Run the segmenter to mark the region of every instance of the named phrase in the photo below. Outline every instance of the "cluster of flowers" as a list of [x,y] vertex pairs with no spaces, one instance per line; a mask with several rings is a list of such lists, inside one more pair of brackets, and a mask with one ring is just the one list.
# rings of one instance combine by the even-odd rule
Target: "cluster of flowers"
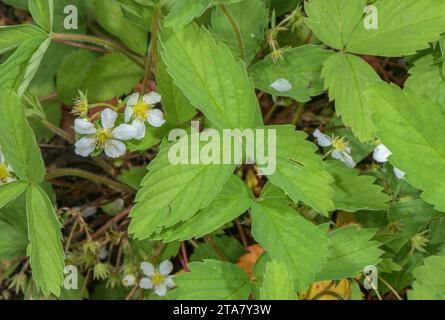
[[[173,271],[173,265],[169,260],[164,260],[157,269],[150,262],[142,262],[140,267],[145,277],[142,277],[139,282],[139,287],[146,290],[151,289],[159,296],[165,296],[169,288],[173,288],[176,286],[173,280],[173,276],[169,274]],[[136,277],[132,274],[127,274],[123,280],[123,286],[130,287],[136,285]]]
[[[333,147],[329,152],[333,158],[341,161],[347,165],[347,166],[352,168],[356,167],[356,163],[351,156],[351,149],[348,145],[344,138],[340,138],[333,136],[332,138],[324,134],[318,129],[314,131],[313,136],[317,139],[317,144],[322,147]],[[386,146],[382,144],[378,144],[374,150],[373,155],[374,160],[379,163],[383,163],[387,162],[392,153]],[[394,168],[394,172],[395,176],[399,179],[405,179],[405,172],[395,167]]]
[[89,107],[88,100],[82,93],[75,103],[74,108],[74,113],[80,117],[75,120],[74,128],[76,133],[81,136],[75,145],[75,153],[84,157],[103,152],[110,158],[118,158],[125,154],[126,150],[126,146],[124,142],[133,139],[140,140],[144,138],[146,133],[146,124],[156,127],[161,127],[165,122],[162,111],[153,107],[161,101],[161,96],[154,91],[142,96],[137,92],[128,97],[125,108],[124,117],[124,123],[116,126],[119,114],[108,107],[100,113],[100,121],[92,121],[96,117],[88,118],[88,111]]

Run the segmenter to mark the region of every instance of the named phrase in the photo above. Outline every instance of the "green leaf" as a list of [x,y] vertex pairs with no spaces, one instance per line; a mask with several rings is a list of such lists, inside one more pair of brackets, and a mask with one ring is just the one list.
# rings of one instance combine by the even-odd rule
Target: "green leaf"
[[374,3],[377,9],[378,19],[378,25],[377,29],[366,29],[364,23],[360,23],[358,27],[353,33],[350,38],[346,48],[348,52],[380,56],[393,57],[416,54],[416,51],[428,48],[430,42],[438,41],[441,33],[445,32],[445,25],[443,22],[445,18],[445,2],[441,0],[425,0],[421,1],[413,0],[385,0]]
[[144,167],[134,167],[128,170],[123,170],[122,173],[116,178],[120,181],[123,182],[132,187],[136,190],[139,188],[140,184],[144,177],[147,173],[147,169]]
[[444,63],[434,59],[433,55],[427,55],[414,62],[414,66],[409,71],[410,75],[411,75],[405,83],[405,86],[411,89],[420,96],[424,95],[429,97],[435,102],[441,104],[443,110],[445,110],[445,74],[442,73],[442,65],[445,65]]
[[30,258],[30,263],[34,280],[37,285],[45,295],[53,294],[58,297],[60,293],[60,287],[63,281],[64,261],[64,255],[61,243],[62,235],[60,230],[61,226],[57,218],[53,207],[46,193],[39,186],[31,185],[27,191],[27,202],[26,207],[27,211],[29,239],[30,243],[28,247],[27,253]]
[[175,284],[179,287],[169,294],[174,296],[176,300],[247,300],[251,291],[251,286],[245,272],[234,264],[213,260],[206,260],[203,262],[193,262],[188,265],[191,272],[184,273],[174,278]]
[[330,241],[329,249],[330,255],[327,262],[324,265],[321,271],[317,276],[317,281],[328,280],[339,280],[350,277],[354,277],[359,273],[368,265],[376,265],[380,262],[383,251],[379,249],[380,242],[370,240],[376,235],[376,229],[362,229],[355,225],[349,225],[351,226],[341,227],[327,234]]
[[146,53],[148,40],[147,33],[144,29],[136,25],[131,21],[125,18],[120,5],[114,1],[104,0],[94,0],[93,3],[97,22],[106,30],[117,37],[132,50],[137,53],[143,55]]
[[427,202],[435,205],[436,209],[440,211],[445,211],[445,199],[442,195],[445,191],[445,146],[443,142],[445,138],[445,116],[441,111],[440,107],[425,96],[421,98],[409,89],[402,90],[395,85],[382,84],[374,86],[366,92],[367,99],[372,107],[375,114],[374,118],[377,129],[377,135],[382,142],[394,154],[388,159],[393,165],[406,173],[406,181],[416,188],[424,191],[420,196]]
[[40,150],[36,142],[34,134],[25,117],[25,112],[20,100],[16,94],[12,92],[4,91],[0,98],[0,126],[2,129],[2,133],[0,136],[0,144],[3,153],[8,162],[13,168],[17,176],[22,180],[30,180],[36,183],[42,182],[46,171],[45,166],[42,159]]
[[179,32],[165,31],[162,35],[162,56],[168,71],[177,85],[193,105],[200,109],[210,121],[220,129],[238,128],[242,129],[252,127],[255,113],[258,106],[252,81],[248,76],[244,64],[233,56],[228,47],[222,43],[216,43],[208,30],[195,24],[191,24]]
[[95,63],[91,66],[89,71],[86,76],[84,86],[88,92],[89,99],[93,102],[106,101],[118,96],[129,93],[143,76],[143,70],[126,57],[120,54],[109,54],[97,59]]
[[27,236],[17,229],[4,221],[0,219],[0,261],[5,260],[13,259],[17,257],[25,255],[26,251],[27,241]]
[[[216,245],[220,250],[226,261],[233,263],[236,263],[242,255],[246,254],[247,252],[244,248],[239,241],[232,237],[226,236],[219,237],[213,237]],[[201,243],[194,251],[190,258],[191,262],[199,261],[209,259],[213,259],[218,260],[219,258],[214,249],[207,243]]]
[[285,265],[294,280],[296,290],[300,290],[306,287],[315,279],[315,275],[321,270],[322,265],[326,262],[328,255],[328,240],[326,234],[316,226],[302,217],[291,208],[277,201],[269,200],[253,204],[252,209],[253,220],[252,233],[254,239],[264,247],[273,260],[274,259]]
[[178,240],[182,241],[194,238],[200,238],[217,230],[235,219],[243,213],[250,207],[252,200],[252,194],[243,181],[236,176],[232,176],[224,186],[220,194],[206,207],[202,209],[191,218],[185,222],[176,225],[171,228],[165,229],[158,235],[153,238],[167,242]]
[[356,0],[352,1],[348,0],[313,0],[305,2],[305,11],[308,17],[305,20],[306,24],[311,28],[317,38],[331,47],[338,49],[342,49],[348,42],[353,32],[357,27],[363,16],[364,9],[366,5],[366,0]]
[[37,36],[22,43],[18,48],[0,67],[0,87],[6,89],[12,89],[16,91],[21,95],[25,92],[28,86],[35,74],[46,50],[51,41],[44,37]]
[[313,144],[306,140],[307,135],[304,132],[298,131],[291,125],[284,125],[280,126],[268,126],[263,128],[276,129],[276,171],[268,177],[270,182],[283,190],[297,204],[300,200],[320,213],[327,215],[328,211],[334,210],[335,206],[331,199],[334,197],[334,191],[330,184],[334,181],[329,173],[324,170],[321,158],[315,154],[317,147]]
[[63,61],[57,72],[56,83],[58,92],[60,97],[65,103],[72,104],[75,97],[78,97],[78,90],[86,90],[84,83],[87,76],[92,67],[96,62],[96,54],[90,51],[84,50],[77,50],[66,56]]
[[374,136],[374,126],[372,120],[372,112],[363,95],[364,91],[372,84],[380,80],[380,78],[370,65],[360,58],[352,55],[341,53],[337,53],[329,58],[325,63],[322,74],[325,79],[325,88],[328,89],[330,100],[335,100],[336,110],[341,117],[345,125],[351,126],[354,133],[361,141],[371,140]]
[[161,59],[159,65],[157,75],[157,91],[162,95],[162,104],[166,120],[171,123],[179,123],[189,121],[195,116],[197,112],[196,108],[192,105],[179,88],[174,84],[173,80],[166,70],[166,66]]
[[[245,0],[238,3],[227,5],[227,9],[234,19],[240,32],[242,39],[246,63],[249,63],[256,55],[260,49],[264,41],[265,29],[268,22],[268,12],[262,0]],[[233,28],[220,8],[215,8],[212,13],[212,26],[211,31],[215,38],[225,42],[235,56],[240,56],[240,50],[236,34],[234,32]]]
[[335,181],[333,185],[335,193],[334,202],[337,210],[342,210],[350,212],[355,212],[361,210],[383,210],[388,208],[388,202],[392,199],[383,192],[383,188],[381,186],[374,184],[376,178],[368,175],[359,175],[359,170],[352,169],[347,167],[340,162],[332,160],[333,161],[325,161],[325,166],[328,171],[334,177]]
[[415,279],[412,285],[413,289],[408,292],[408,300],[445,300],[445,277],[443,271],[445,267],[445,256],[430,256],[423,261],[424,265],[420,266],[413,270],[413,275]]
[[167,16],[165,20],[165,27],[173,27],[175,31],[179,31],[192,21],[193,19],[202,15],[205,11],[213,6],[220,4],[226,4],[235,3],[243,0],[196,0],[192,2],[185,0],[175,0],[174,4],[170,12]]
[[293,283],[292,278],[289,273],[285,265],[274,260],[269,262],[267,266],[263,281],[263,285],[260,291],[261,299],[264,300],[296,300],[296,294]]
[[29,9],[33,18],[35,22],[47,31],[51,32],[53,27],[54,9],[54,0],[29,0]]
[[25,41],[30,39],[34,37],[46,37],[47,35],[43,30],[36,26],[32,25],[24,24],[26,25],[4,26],[0,27],[0,54],[4,53],[17,47]]
[[[311,97],[321,94],[323,90],[321,75],[323,64],[333,52],[325,50],[319,46],[306,45],[301,47],[286,49],[283,54],[283,59],[275,62],[271,59],[264,59],[255,65],[249,70],[251,75],[254,80],[256,88],[266,92],[275,96],[283,96],[293,98],[300,102],[305,102],[309,101]],[[273,88],[275,81],[283,79],[290,83],[291,87],[289,90],[279,89],[279,91]]]
[[14,182],[0,185],[0,209],[4,207],[15,200],[16,199],[27,189],[28,184],[24,182],[22,182],[16,181],[18,182]]
[[[139,239],[147,238],[155,231],[164,227],[170,227],[182,221],[186,221],[196,214],[199,210],[209,205],[221,191],[224,185],[233,173],[235,165],[211,164],[191,164],[190,160],[188,164],[172,164],[170,157],[177,154],[177,149],[186,146],[190,151],[197,147],[201,152],[203,145],[199,146],[199,137],[196,133],[191,135],[183,137],[169,148],[162,149],[156,158],[148,166],[149,173],[141,183],[141,188],[136,197],[136,204],[131,213],[132,222],[129,227],[129,232]],[[221,155],[213,155],[218,158]]]

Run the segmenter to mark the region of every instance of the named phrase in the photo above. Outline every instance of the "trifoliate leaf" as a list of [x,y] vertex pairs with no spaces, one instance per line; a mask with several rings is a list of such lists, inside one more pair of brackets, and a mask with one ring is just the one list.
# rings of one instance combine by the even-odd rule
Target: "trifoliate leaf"
[[374,135],[374,126],[372,120],[372,111],[364,98],[363,94],[370,84],[377,82],[380,78],[370,65],[360,58],[352,55],[341,53],[337,53],[329,58],[325,63],[322,74],[325,79],[325,88],[328,89],[330,100],[335,100],[336,110],[341,117],[345,125],[350,126],[357,137],[362,141],[371,140]]
[[35,22],[47,31],[49,32],[53,29],[54,7],[54,0],[29,0],[29,9],[32,16]]
[[[207,165],[202,161],[197,164],[191,164],[191,160],[188,156],[189,164],[172,164],[172,158],[176,157],[179,148],[185,147],[189,150],[196,148],[201,152],[203,145],[199,146],[199,137],[197,133],[184,137],[168,148],[162,149],[155,160],[150,163],[148,167],[149,172],[142,182],[141,187],[136,197],[136,204],[131,213],[132,221],[129,227],[129,232],[134,234],[136,238],[142,239],[148,237],[160,227],[170,227],[193,216],[201,209],[209,205],[221,191],[224,185],[233,173],[235,165],[215,164],[210,161]],[[221,159],[220,155],[214,154],[212,159]]]
[[6,222],[0,219],[0,260],[6,260],[13,259],[20,256],[24,256],[26,252],[27,242],[28,242],[27,235],[23,233],[19,230]]
[[16,94],[10,91],[4,91],[0,98],[0,125],[2,132],[0,136],[0,145],[5,158],[14,170],[16,175],[22,180],[30,180],[36,183],[42,182],[46,171],[45,166],[42,159],[40,150],[37,144],[33,132],[26,119],[24,107]]
[[168,27],[173,27],[176,32],[180,30],[188,24],[195,18],[201,16],[205,11],[213,6],[223,4],[227,4],[240,2],[242,0],[198,0],[190,2],[189,0],[176,0],[170,12],[167,16],[165,20],[165,25]]
[[0,27],[0,54],[4,53],[17,47],[25,41],[30,39],[34,37],[47,37],[46,33],[40,28],[36,26],[26,24],[24,25],[4,26]]
[[142,77],[143,75],[143,70],[123,55],[117,54],[110,54],[100,58],[91,66],[89,71],[85,78],[84,86],[88,92],[88,97],[92,102],[105,101],[109,100],[116,96],[120,96],[124,94],[129,93]]
[[227,262],[212,260],[206,260],[203,262],[194,262],[187,265],[192,272],[183,273],[173,279],[178,288],[169,294],[173,296],[178,300],[247,300],[251,291],[251,286],[245,272],[235,265]]
[[380,84],[372,87],[366,94],[368,102],[373,108],[375,124],[377,128],[377,135],[382,142],[393,154],[389,159],[393,165],[406,173],[406,181],[423,192],[420,196],[427,202],[435,205],[436,209],[440,211],[445,211],[445,198],[441,196],[445,193],[445,146],[443,142],[445,138],[445,116],[438,105],[434,103],[426,95],[421,98],[410,89],[402,90],[395,85]]
[[265,274],[264,273],[263,284],[260,293],[262,300],[296,300],[296,293],[294,289],[293,281],[285,265],[274,260],[268,263]]
[[442,110],[445,110],[445,74],[442,73],[442,65],[445,65],[439,60],[435,60],[432,55],[427,55],[414,62],[414,66],[409,71],[410,75],[411,75],[405,83],[405,86],[411,89],[420,96],[425,95],[442,106]]
[[388,208],[388,202],[392,199],[383,192],[383,188],[381,186],[374,184],[376,178],[368,175],[359,175],[359,171],[345,166],[340,161],[325,161],[325,167],[335,179],[333,186],[335,192],[334,201],[337,210],[342,210],[350,212],[355,212],[359,210],[383,210]]
[[354,30],[356,29],[362,18],[364,9],[366,5],[366,0],[356,0],[352,1],[348,0],[313,0],[305,2],[305,11],[308,17],[305,21],[307,25],[311,28],[317,38],[331,47],[338,49],[342,49],[348,42]]
[[294,280],[296,290],[302,289],[309,285],[315,278],[315,276],[321,269],[322,265],[326,262],[328,255],[328,240],[326,234],[310,222],[306,220],[291,208],[281,203],[272,200],[268,200],[253,204],[252,209],[253,221],[252,234],[256,241],[264,247],[272,259],[274,259],[285,265]]
[[[302,47],[287,49],[283,51],[283,59],[275,62],[271,59],[267,58],[253,66],[250,70],[250,74],[253,78],[257,88],[270,94],[277,96],[291,97],[300,102],[305,102],[309,101],[311,97],[321,94],[323,90],[323,85],[321,75],[323,64],[332,53],[319,46],[302,46]],[[277,85],[280,81],[288,85],[282,86]]]
[[281,126],[269,126],[263,128],[272,129],[276,129],[276,171],[268,177],[270,182],[283,190],[296,203],[300,201],[311,207],[320,213],[325,214],[334,209],[334,205],[332,199],[335,193],[330,185],[333,181],[329,173],[325,171],[320,157],[314,153],[318,148],[313,144],[306,140],[307,135],[303,132],[295,131],[294,127],[290,125],[283,125]]
[[196,108],[192,105],[179,88],[174,84],[173,80],[166,70],[166,66],[161,59],[159,65],[157,75],[157,91],[162,95],[162,105],[166,120],[171,123],[179,123],[189,121],[195,116],[197,112]]
[[176,84],[195,107],[199,108],[212,123],[219,129],[237,128],[242,129],[252,127],[255,113],[258,107],[253,85],[242,62],[234,58],[228,47],[222,43],[216,43],[208,30],[195,24],[191,24],[179,32],[173,32],[167,29],[162,35],[162,43],[163,49],[162,56],[168,71]]
[[16,181],[18,182],[14,182],[0,185],[0,209],[4,207],[13,201],[21,195],[26,189],[28,185],[28,183]]
[[327,234],[330,241],[329,249],[330,255],[326,263],[323,267],[321,271],[317,276],[317,281],[326,280],[340,280],[344,278],[353,277],[362,272],[365,267],[369,265],[377,265],[380,261],[380,257],[384,252],[379,248],[380,242],[370,240],[376,235],[376,229],[361,229],[356,225],[351,225],[345,227],[339,228]]
[[443,271],[445,267],[445,256],[430,256],[423,261],[424,265],[420,266],[413,270],[413,275],[415,279],[412,286],[414,288],[408,292],[408,300],[445,300],[445,277]]
[[[227,9],[233,17],[236,22],[242,37],[243,48],[246,63],[249,63],[254,58],[264,42],[265,29],[268,22],[268,12],[262,0],[245,0],[238,3],[227,5]],[[241,54],[237,38],[232,26],[220,8],[214,8],[212,15],[212,26],[211,31],[214,35],[216,39],[223,41],[227,44],[235,56],[241,56]]]
[[158,235],[154,236],[154,239],[162,240],[166,242],[170,242],[176,240],[185,240],[202,237],[215,231],[235,219],[243,213],[250,207],[252,200],[252,196],[251,192],[247,187],[245,183],[236,176],[232,176],[224,186],[220,194],[206,207],[202,209],[191,218],[185,222],[164,230]]
[[425,0],[421,1],[413,0],[385,0],[375,2],[378,24],[376,29],[367,28],[367,23],[360,23],[350,37],[346,50],[353,53],[392,57],[415,54],[419,50],[428,48],[430,42],[436,41],[445,30],[445,25],[443,22],[445,18],[445,2],[441,0]]
[[57,218],[53,207],[47,195],[39,186],[31,185],[27,191],[27,196],[26,207],[28,222],[28,231],[30,243],[28,247],[27,253],[30,258],[32,272],[34,281],[45,295],[53,294],[57,296],[60,294],[60,287],[63,281],[64,261],[64,253],[61,243],[62,235],[60,230],[61,226]]

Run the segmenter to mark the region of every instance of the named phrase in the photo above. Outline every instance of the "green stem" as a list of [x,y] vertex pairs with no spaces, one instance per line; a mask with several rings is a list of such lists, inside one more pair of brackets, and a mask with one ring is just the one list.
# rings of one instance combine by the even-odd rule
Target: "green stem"
[[69,133],[55,125],[43,118],[42,123],[47,129],[58,135],[67,141],[71,143],[74,143],[74,139]]
[[301,103],[297,103],[297,106],[296,111],[293,118],[292,123],[292,124],[296,126],[300,120],[304,110],[304,107],[305,105]]
[[147,59],[145,67],[145,72],[144,76],[142,89],[143,93],[147,92],[147,88],[148,82],[150,76],[151,70],[156,61],[157,48],[158,38],[158,24],[160,12],[161,12],[159,6],[157,6],[154,11],[153,16],[151,30],[151,36],[149,53]]
[[118,43],[108,40],[93,36],[87,35],[78,34],[56,33],[52,33],[51,38],[56,41],[69,41],[89,43],[94,44],[98,46],[103,47],[111,51],[123,53],[126,56],[136,64],[142,68],[145,67],[143,63],[137,59],[137,55],[130,50],[124,46]]
[[241,34],[240,30],[234,18],[225,5],[221,4],[220,3],[219,7],[229,22],[235,34],[240,52],[241,58],[243,61],[245,58],[245,51]]
[[131,193],[134,193],[135,190],[131,187],[127,185],[108,178],[85,171],[78,169],[64,168],[66,169],[58,169],[47,173],[44,180],[50,180],[61,177],[70,176],[74,176],[84,178],[91,181],[97,182],[110,188],[117,191],[123,191]]

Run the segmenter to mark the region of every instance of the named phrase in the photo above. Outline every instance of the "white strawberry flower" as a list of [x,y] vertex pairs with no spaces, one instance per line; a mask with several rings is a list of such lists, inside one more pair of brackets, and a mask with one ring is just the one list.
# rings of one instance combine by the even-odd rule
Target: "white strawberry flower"
[[145,137],[146,129],[146,122],[155,127],[161,127],[165,122],[163,114],[161,110],[153,108],[156,104],[161,102],[161,95],[155,92],[151,92],[141,97],[139,93],[135,93],[131,95],[128,99],[127,104],[125,110],[125,122],[129,124],[132,120],[132,126],[136,129],[137,133],[135,139],[139,140]]
[[81,135],[86,135],[75,143],[75,153],[86,158],[95,150],[103,150],[108,157],[113,158],[117,158],[125,154],[126,150],[126,146],[122,141],[134,139],[136,135],[136,129],[132,126],[128,124],[122,124],[115,128],[115,124],[118,114],[114,111],[110,109],[105,109],[101,114],[101,125],[96,127],[93,123],[86,119],[75,119],[75,132]]
[[349,167],[353,168],[356,166],[356,162],[353,159],[350,154],[351,153],[351,149],[348,144],[343,138],[333,137],[332,138],[322,133],[320,130],[316,129],[313,134],[317,141],[317,144],[323,147],[334,147],[331,151],[331,155],[333,159],[339,160],[346,164]]
[[5,158],[0,149],[0,185],[12,182],[16,180],[13,168],[7,163]]
[[170,274],[173,270],[173,266],[171,262],[166,260],[160,264],[157,270],[151,263],[147,262],[141,262],[141,269],[146,276],[141,279],[139,285],[143,289],[154,289],[154,292],[159,296],[165,296],[169,288],[175,287],[175,282],[174,284],[173,278]]
[[[381,144],[378,144],[374,150],[373,154],[373,158],[376,162],[380,163],[384,163],[388,161],[388,159],[393,153],[384,145],[380,143]],[[399,179],[404,179],[406,174],[401,170],[395,167],[393,169],[395,176]]]

